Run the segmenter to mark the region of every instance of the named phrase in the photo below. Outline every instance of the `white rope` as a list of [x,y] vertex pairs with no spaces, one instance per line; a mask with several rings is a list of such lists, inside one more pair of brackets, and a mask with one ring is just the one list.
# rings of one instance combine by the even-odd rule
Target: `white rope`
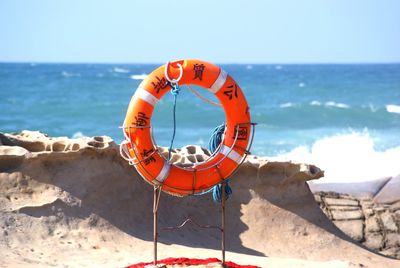
[[135,159],[137,158],[134,158],[131,156],[129,151],[128,144],[131,143],[130,134],[130,130],[128,126],[129,133],[129,137],[126,133],[125,130],[125,120],[124,122],[123,129],[123,133],[125,138],[121,143],[119,147],[121,157],[127,161],[128,161],[129,165],[135,165]]
[[222,107],[222,105],[221,104],[210,100],[204,97],[190,86],[191,85],[186,85],[192,93],[204,101],[210,104],[220,107]]
[[134,165],[134,158],[133,158],[129,155],[129,151],[127,147],[127,144],[130,142],[126,140],[124,140],[120,145],[120,153],[121,157],[127,161],[130,165]]

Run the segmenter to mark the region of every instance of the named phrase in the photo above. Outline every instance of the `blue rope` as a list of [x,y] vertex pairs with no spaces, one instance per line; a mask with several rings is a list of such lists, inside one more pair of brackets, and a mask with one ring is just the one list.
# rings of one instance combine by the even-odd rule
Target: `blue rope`
[[218,147],[222,141],[222,136],[225,130],[225,124],[221,124],[214,129],[212,134],[209,140],[209,142],[208,146],[210,150],[212,153],[215,152]]
[[[209,143],[209,148],[212,153],[214,153],[222,141],[222,137],[224,133],[225,129],[225,124],[221,124],[215,128],[210,138]],[[222,202],[222,184],[218,184],[212,188],[214,202]],[[229,180],[226,180],[225,189],[225,200],[227,200],[232,193],[232,190],[229,184]]]
[[168,161],[170,161],[171,157],[171,153],[176,132],[176,101],[181,89],[177,83],[170,85],[172,86],[171,91],[170,91],[174,98],[173,109],[173,133],[169,149],[168,157]]
[[[213,198],[214,202],[219,203],[223,202],[222,201],[222,184],[217,184],[219,185],[214,186],[212,190],[213,192]],[[225,189],[225,200],[227,200],[232,193],[232,190],[229,184],[229,180],[226,180]]]

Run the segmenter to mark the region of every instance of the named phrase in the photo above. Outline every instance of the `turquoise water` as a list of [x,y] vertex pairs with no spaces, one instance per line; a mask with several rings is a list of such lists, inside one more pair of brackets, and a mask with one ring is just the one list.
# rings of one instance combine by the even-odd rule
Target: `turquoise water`
[[[232,75],[242,88],[251,107],[252,121],[257,122],[256,135],[252,152],[260,155],[275,156],[290,155],[302,148],[312,155],[314,146],[324,142],[327,151],[342,142],[341,137],[355,137],[346,147],[357,155],[357,150],[361,152],[359,147],[352,149],[353,144],[367,139],[374,153],[383,153],[400,148],[400,64],[372,64],[370,65],[221,65],[225,70]],[[122,124],[129,101],[144,75],[149,73],[158,65],[84,64],[22,64],[0,63],[0,132],[17,132],[25,129],[42,131],[52,136],[66,136],[71,137],[101,135],[109,135],[119,143],[122,139],[122,133],[118,127]],[[175,146],[179,147],[188,144],[206,145],[213,128],[224,121],[224,113],[220,108],[204,103],[184,87],[178,98],[177,115],[177,132]],[[168,146],[172,133],[172,98],[169,93],[158,105],[152,121],[157,144]],[[206,90],[199,89],[207,98],[214,98]]]

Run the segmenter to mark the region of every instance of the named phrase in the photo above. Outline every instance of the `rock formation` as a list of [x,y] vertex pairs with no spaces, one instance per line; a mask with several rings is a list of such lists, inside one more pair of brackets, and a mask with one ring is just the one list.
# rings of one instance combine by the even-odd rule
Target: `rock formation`
[[[24,131],[16,134],[0,134],[0,257],[5,267],[25,267],[30,264],[36,267],[62,266],[81,267],[99,267],[122,266],[152,259],[152,188],[120,157],[118,146],[107,136],[74,139],[46,137],[43,133]],[[320,209],[306,182],[320,178],[323,174],[316,166],[286,162],[271,162],[264,158],[250,156],[230,180],[234,193],[227,202],[227,257],[236,262],[246,260],[247,264],[273,267],[271,262],[275,257],[298,258],[295,263],[304,267],[314,262],[313,267],[399,267],[400,262],[374,253],[350,238],[338,229]],[[178,231],[165,231],[160,228],[159,257],[215,257],[220,247],[220,232],[215,230],[200,230],[194,226],[188,226]],[[202,224],[220,225],[219,204],[214,204],[210,195],[194,196],[179,199],[162,193],[159,212],[159,226],[176,226],[188,217]],[[357,200],[333,198],[320,193],[321,203],[336,222],[342,219],[358,221],[363,217],[381,221],[387,231],[381,250],[388,244],[388,235],[396,234],[395,227],[398,222],[390,213],[393,208],[378,212],[374,207]],[[183,164],[207,158],[207,154],[203,149],[188,147],[176,152],[175,160]],[[365,245],[374,245],[374,235],[384,235],[380,225],[374,227],[372,221],[365,225],[373,229],[357,234],[356,239],[366,238]],[[341,211],[333,206],[352,207],[357,209]],[[374,211],[367,215],[368,206]],[[360,229],[354,228],[354,234]]]
[[377,203],[369,198],[359,199],[346,194],[341,194],[330,192],[316,192],[314,195],[321,208],[328,217],[341,230],[355,240],[361,243],[367,247],[388,256],[400,259],[400,200],[391,204]]

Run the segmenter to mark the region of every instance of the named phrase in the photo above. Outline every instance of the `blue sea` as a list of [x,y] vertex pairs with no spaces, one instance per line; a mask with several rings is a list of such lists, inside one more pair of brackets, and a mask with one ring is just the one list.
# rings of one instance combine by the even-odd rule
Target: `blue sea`
[[[353,64],[325,65],[233,64],[221,66],[238,82],[245,94],[251,109],[252,121],[258,123],[254,143],[251,150],[253,154],[288,160],[311,162],[326,170],[327,177],[337,179],[369,179],[400,174],[400,64]],[[30,63],[0,63],[0,132],[18,132],[22,130],[39,130],[52,136],[64,136],[71,137],[109,135],[118,143],[122,140],[121,126],[131,97],[143,78],[159,65],[157,64],[52,64]],[[224,122],[224,114],[221,108],[211,105],[196,97],[183,86],[177,101],[177,132],[174,145],[180,147],[189,144],[206,145],[214,127]],[[172,134],[172,96],[168,93],[157,106],[152,121],[154,135],[158,145],[169,146]],[[197,88],[206,98],[216,99],[204,89]]]

